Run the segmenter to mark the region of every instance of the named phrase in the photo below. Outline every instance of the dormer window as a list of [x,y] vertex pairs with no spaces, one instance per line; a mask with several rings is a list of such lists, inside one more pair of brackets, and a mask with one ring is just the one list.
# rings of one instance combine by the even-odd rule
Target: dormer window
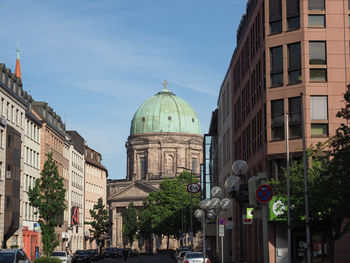
[[145,122],[145,117],[142,117],[142,122]]
[[192,122],[194,122],[194,118],[192,118]]
[[168,116],[168,119],[169,121],[173,119],[172,118],[171,116]]
[[2,72],[2,83],[5,84],[5,72]]
[[8,88],[11,89],[11,78],[9,76],[8,81]]

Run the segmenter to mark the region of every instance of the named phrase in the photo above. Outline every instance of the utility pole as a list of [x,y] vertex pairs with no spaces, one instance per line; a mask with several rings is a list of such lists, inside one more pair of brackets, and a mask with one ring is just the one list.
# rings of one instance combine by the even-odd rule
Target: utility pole
[[292,263],[291,258],[291,222],[290,203],[290,171],[289,152],[289,117],[287,112],[286,117],[286,159],[287,179],[287,205],[288,217],[287,221],[288,235],[288,263]]

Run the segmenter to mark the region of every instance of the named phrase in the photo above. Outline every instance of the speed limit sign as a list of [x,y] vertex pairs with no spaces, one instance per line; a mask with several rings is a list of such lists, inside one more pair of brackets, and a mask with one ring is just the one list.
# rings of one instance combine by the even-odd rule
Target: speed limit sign
[[191,183],[187,185],[187,192],[192,193],[196,193],[200,192],[201,188],[199,184],[195,183]]

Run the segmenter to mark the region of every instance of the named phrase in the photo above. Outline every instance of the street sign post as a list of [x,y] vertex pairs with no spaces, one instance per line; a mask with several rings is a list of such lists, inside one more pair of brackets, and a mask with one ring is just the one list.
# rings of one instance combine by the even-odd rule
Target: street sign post
[[187,192],[192,193],[192,194],[200,192],[201,188],[201,186],[199,184],[195,183],[191,183],[187,185]]
[[261,203],[267,203],[272,199],[273,195],[273,191],[272,187],[266,184],[263,184],[258,187],[256,191],[256,199]]

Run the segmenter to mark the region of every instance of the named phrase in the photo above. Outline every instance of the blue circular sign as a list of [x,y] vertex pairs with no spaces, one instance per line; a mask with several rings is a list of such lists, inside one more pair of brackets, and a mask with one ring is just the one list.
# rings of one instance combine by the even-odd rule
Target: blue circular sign
[[263,203],[267,203],[268,202],[272,199],[273,195],[273,190],[271,186],[264,184],[266,185],[261,185],[257,188],[256,193],[256,198],[259,202]]

